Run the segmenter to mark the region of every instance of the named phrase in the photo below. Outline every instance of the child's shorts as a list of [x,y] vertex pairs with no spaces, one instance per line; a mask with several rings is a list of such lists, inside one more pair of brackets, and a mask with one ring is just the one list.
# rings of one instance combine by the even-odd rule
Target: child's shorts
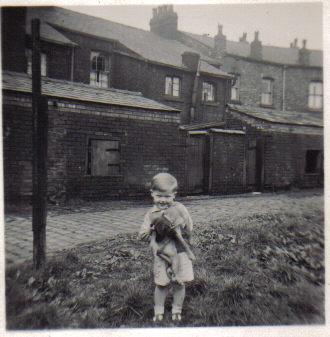
[[[175,276],[177,281],[181,283],[192,281],[194,279],[193,268],[192,263],[185,252],[176,254],[173,258],[172,267]],[[164,260],[158,256],[154,256],[154,268],[153,266],[155,284],[160,286],[164,286],[168,285],[172,280],[169,278],[166,270],[168,266]]]

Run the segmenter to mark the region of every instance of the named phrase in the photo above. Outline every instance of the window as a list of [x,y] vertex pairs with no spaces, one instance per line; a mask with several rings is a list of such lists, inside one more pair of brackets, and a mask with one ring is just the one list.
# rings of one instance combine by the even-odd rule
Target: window
[[215,99],[215,94],[214,85],[208,82],[203,82],[202,91],[202,100],[205,102],[213,102]]
[[120,147],[119,140],[90,139],[88,149],[88,166],[87,173],[93,176],[116,176],[120,174]]
[[179,97],[180,95],[180,78],[176,77],[166,76],[165,81],[165,94],[170,96]]
[[320,168],[321,168],[321,151],[319,150],[307,150],[306,153],[305,169],[305,173],[318,173]]
[[91,63],[90,80],[90,84],[97,87],[108,88],[109,86],[109,71],[110,67],[109,56],[106,55],[99,52],[96,52],[92,51],[91,54]]
[[239,95],[240,87],[240,75],[234,74],[230,74],[235,76],[235,78],[233,80],[233,84],[231,88],[231,100],[234,101],[239,101],[240,99]]
[[323,107],[323,83],[319,81],[314,81],[309,84],[309,86],[308,107],[311,109],[322,109]]
[[[28,75],[32,75],[32,50],[30,49],[26,49],[25,54],[26,52],[27,66],[27,73]],[[41,54],[41,76],[47,76],[47,61],[46,54],[42,53]]]
[[262,81],[262,85],[261,104],[264,105],[269,105],[267,106],[273,105],[273,80],[271,79],[263,78]]

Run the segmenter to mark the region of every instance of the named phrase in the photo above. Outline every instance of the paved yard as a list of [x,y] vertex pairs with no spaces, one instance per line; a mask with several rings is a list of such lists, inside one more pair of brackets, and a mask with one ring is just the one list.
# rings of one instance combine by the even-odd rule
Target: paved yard
[[[81,243],[104,239],[119,233],[138,231],[144,215],[150,205],[146,203],[121,201],[110,201],[106,202],[92,202],[69,208],[57,208],[49,212],[47,223],[47,253],[51,254],[59,250],[69,248]],[[306,207],[316,203],[322,210],[323,200],[323,190],[310,190],[278,194],[269,193],[257,195],[250,194],[237,196],[215,197],[188,197],[181,200],[189,210],[195,223],[207,223],[213,220],[235,216],[250,215],[256,212],[267,212],[270,208],[274,211],[293,211],[298,214]],[[6,262],[10,264],[23,261],[32,258],[32,230],[31,217],[23,213],[5,214],[5,242]]]

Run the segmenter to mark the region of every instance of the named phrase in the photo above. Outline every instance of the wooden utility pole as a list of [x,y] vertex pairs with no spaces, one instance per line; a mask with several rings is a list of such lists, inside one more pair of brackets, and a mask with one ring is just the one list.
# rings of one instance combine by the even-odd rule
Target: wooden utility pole
[[33,241],[33,258],[34,268],[37,270],[44,266],[46,259],[46,229],[47,207],[47,169],[46,165],[47,161],[47,130],[48,126],[47,109],[47,99],[41,95],[41,62],[40,39],[40,19],[34,19],[31,21],[32,41],[32,99],[33,121],[33,154],[32,158],[33,204],[32,219]]

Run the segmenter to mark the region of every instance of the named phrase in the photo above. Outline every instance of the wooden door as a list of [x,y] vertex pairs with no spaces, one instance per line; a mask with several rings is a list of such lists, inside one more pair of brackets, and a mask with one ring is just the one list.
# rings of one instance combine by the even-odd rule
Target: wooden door
[[207,144],[206,135],[195,135],[189,137],[188,142],[188,159],[187,157],[188,173],[187,177],[188,183],[188,189],[190,193],[199,193],[206,192],[208,183],[207,176],[208,170],[206,166],[207,162],[206,158],[207,154],[206,148]]
[[256,191],[260,191],[263,189],[264,161],[264,143],[263,139],[257,139],[249,140],[247,150],[247,175],[246,173],[247,181],[247,186],[249,190]]

